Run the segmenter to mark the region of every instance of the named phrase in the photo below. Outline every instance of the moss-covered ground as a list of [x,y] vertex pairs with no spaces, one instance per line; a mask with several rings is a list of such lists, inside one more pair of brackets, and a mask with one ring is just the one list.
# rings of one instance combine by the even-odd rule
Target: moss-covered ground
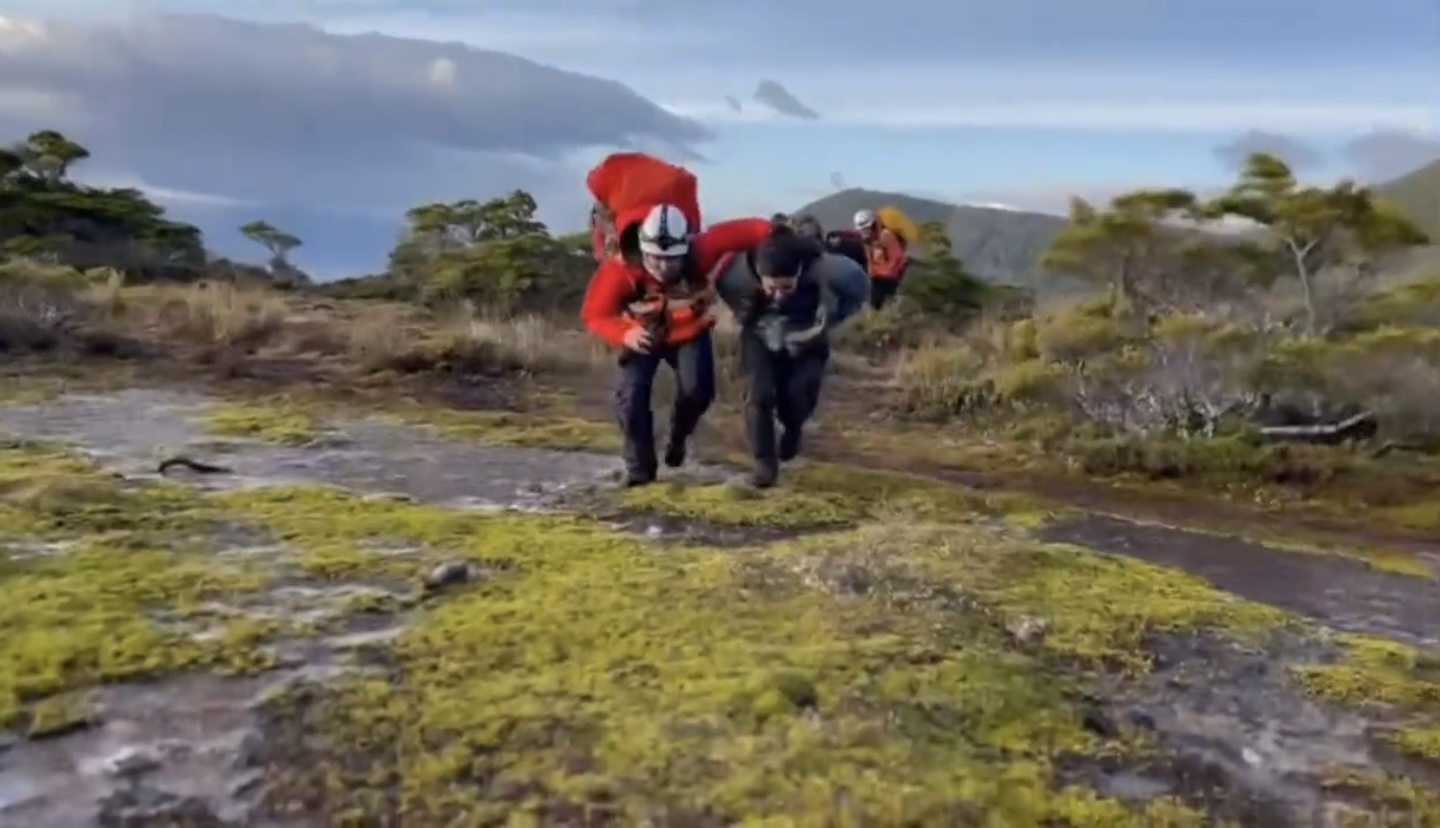
[[[272,807],[311,809],[335,824],[497,824],[1145,826],[1207,825],[1203,802],[1165,799],[1130,806],[1056,781],[1059,766],[1077,756],[1135,756],[1157,748],[1144,732],[1098,733],[1086,720],[1095,676],[1141,677],[1151,669],[1148,638],[1208,629],[1244,642],[1298,624],[1277,610],[1241,601],[1177,572],[1031,537],[1049,510],[1023,498],[979,493],[921,478],[820,464],[788,470],[786,486],[763,494],[729,486],[661,485],[616,496],[616,505],[713,523],[819,527],[823,533],[736,550],[650,543],[582,515],[487,514],[368,498],[317,487],[260,489],[203,497],[184,487],[128,485],[55,446],[9,443],[0,452],[0,724],[41,736],[85,721],[85,691],[105,683],[203,668],[248,672],[269,666],[263,644],[273,630],[252,620],[228,620],[225,636],[195,637],[157,619],[202,614],[210,599],[262,594],[276,577],[271,561],[214,555],[220,525],[287,543],[304,578],[395,584],[413,581],[438,559],[474,562],[484,576],[421,601],[404,633],[378,658],[382,673],[357,673],[274,701],[265,749]],[[1421,762],[1435,754],[1437,684],[1423,653],[1392,642],[1347,638],[1342,659],[1296,670],[1297,682],[1319,699],[1388,711],[1390,744]],[[294,421],[228,409],[229,432],[304,444],[324,427],[311,409],[296,403]],[[1411,786],[1404,824],[1440,825],[1433,797]],[[484,439],[525,424],[490,420],[472,430],[441,423],[449,433]],[[1354,774],[1334,780],[1394,804],[1401,794]]]
[[262,591],[269,581],[266,572],[216,562],[209,546],[219,515],[191,491],[179,486],[130,486],[57,447],[5,442],[0,445],[0,630],[0,726],[53,730],[64,711],[81,709],[74,694],[101,683],[142,678],[203,666],[243,671],[264,664],[264,656],[249,641],[227,638],[204,642],[155,622],[159,614],[196,615],[209,598]]

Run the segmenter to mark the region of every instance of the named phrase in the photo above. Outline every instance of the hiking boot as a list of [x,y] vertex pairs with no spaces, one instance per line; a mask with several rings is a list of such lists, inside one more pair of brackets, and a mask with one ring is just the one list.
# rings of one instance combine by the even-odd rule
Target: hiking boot
[[801,430],[797,428],[783,430],[778,441],[778,455],[780,462],[785,463],[792,461],[799,456],[801,444]]
[[663,459],[664,464],[670,468],[677,468],[685,464],[687,453],[687,441],[683,439],[677,439],[672,437],[667,444],[664,452]]
[[764,461],[757,461],[749,477],[749,484],[758,489],[764,489],[772,487],[777,483],[779,471],[777,463]]

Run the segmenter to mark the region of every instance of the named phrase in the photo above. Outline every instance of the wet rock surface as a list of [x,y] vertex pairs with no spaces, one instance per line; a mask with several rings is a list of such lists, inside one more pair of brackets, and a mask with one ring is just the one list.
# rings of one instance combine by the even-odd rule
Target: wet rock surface
[[1155,670],[1138,682],[1103,682],[1096,695],[1094,716],[1098,730],[1128,728],[1156,735],[1167,750],[1154,758],[1124,761],[1085,759],[1072,762],[1061,774],[1068,781],[1082,781],[1109,795],[1138,801],[1165,794],[1177,795],[1219,817],[1254,826],[1305,826],[1334,824],[1329,817],[1345,807],[1342,797],[1324,793],[1326,777],[1342,767],[1382,768],[1394,758],[1378,751],[1372,733],[1378,723],[1360,713],[1338,709],[1309,699],[1294,682],[1289,669],[1336,658],[1333,646],[1307,635],[1285,633],[1257,645],[1244,646],[1214,635],[1153,636],[1146,646],[1155,661]]
[[115,395],[67,397],[44,404],[0,407],[0,427],[27,438],[61,440],[85,450],[131,478],[155,477],[158,461],[198,447],[194,456],[228,469],[232,473],[195,475],[189,481],[206,488],[232,488],[284,484],[323,484],[370,492],[402,494],[416,500],[459,506],[537,508],[559,505],[569,493],[606,483],[620,468],[616,457],[588,453],[490,446],[446,440],[417,427],[370,419],[334,422],[335,433],[311,446],[292,447],[248,440],[219,443],[203,430],[201,420],[217,402],[202,395],[135,388]]
[[[158,682],[111,685],[92,693],[86,726],[38,740],[0,732],[0,823],[46,828],[98,826],[302,826],[322,823],[289,817],[266,796],[268,776],[310,751],[283,696],[323,704],[325,683],[339,673],[390,668],[376,650],[404,630],[405,612],[440,593],[481,585],[504,568],[448,559],[421,567],[413,584],[313,578],[291,571],[284,545],[238,531],[216,539],[221,555],[268,561],[288,576],[262,597],[209,607],[211,617],[241,617],[313,626],[323,634],[278,639],[269,646],[274,666],[254,676],[185,675]],[[1398,769],[1396,756],[1378,746],[1374,733],[1386,723],[1372,715],[1316,702],[1299,689],[1290,668],[1337,660],[1339,649],[1322,634],[1297,629],[1245,647],[1218,635],[1154,635],[1145,643],[1155,669],[1142,677],[1097,676],[1086,726],[1108,741],[1130,731],[1152,734],[1165,749],[1149,759],[1077,757],[1061,766],[1061,781],[1086,784],[1109,796],[1139,801],[1175,794],[1218,817],[1249,826],[1345,825],[1346,800],[1323,785],[1333,767]],[[370,419],[336,423],[343,437],[302,448],[243,441],[217,448],[198,423],[214,402],[195,394],[136,390],[110,396],[70,397],[42,405],[0,406],[0,429],[28,438],[65,440],[87,451],[129,478],[150,479],[160,456],[191,449],[233,472],[185,478],[199,488],[221,490],[283,484],[326,484],[393,498],[464,508],[544,509],[571,506],[612,480],[619,463],[607,455],[457,443],[419,428]],[[1440,584],[1383,572],[1345,558],[1280,551],[1245,541],[1095,515],[1047,525],[1040,537],[1186,570],[1235,595],[1289,610],[1338,630],[1372,633],[1423,646],[1440,644]],[[619,513],[612,523],[663,545],[679,541],[734,548],[795,538],[804,532],[776,527],[713,527],[669,517]],[[833,592],[865,596],[873,573],[854,568],[801,573]],[[1011,619],[1005,632],[1022,647],[1041,647],[1048,623],[1039,617]],[[63,547],[6,548],[10,558],[66,554]],[[192,621],[159,617],[156,623],[182,625],[196,637],[211,633]],[[724,478],[720,470],[696,469],[684,475],[704,482]],[[355,613],[354,605],[384,605],[385,612]]]
[[1203,578],[1223,590],[1254,601],[1286,609],[1340,630],[1384,635],[1427,647],[1440,646],[1440,581],[1377,570],[1357,560],[1337,556],[1280,550],[1238,538],[1220,536],[1096,515],[1052,523],[1039,533],[1046,540],[1073,544],[1180,569]]

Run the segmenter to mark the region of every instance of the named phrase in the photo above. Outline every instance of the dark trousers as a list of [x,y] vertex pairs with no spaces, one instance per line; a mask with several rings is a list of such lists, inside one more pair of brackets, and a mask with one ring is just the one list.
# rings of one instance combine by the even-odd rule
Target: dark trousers
[[823,345],[798,355],[771,351],[760,337],[750,331],[742,331],[741,336],[741,367],[746,379],[745,423],[754,458],[758,463],[773,464],[777,461],[777,439],[775,425],[777,420],[793,440],[798,440],[800,431],[817,408],[829,355],[829,346]]
[[870,281],[869,300],[871,308],[877,311],[881,309],[893,299],[897,293],[899,286],[899,279],[880,279],[872,278]]
[[659,348],[650,353],[625,352],[621,355],[615,395],[616,416],[624,438],[624,454],[626,465],[631,472],[653,477],[658,468],[652,406],[653,383],[660,364],[665,362],[673,369],[676,379],[676,394],[671,414],[670,437],[671,442],[688,440],[713,401],[715,394],[715,370],[713,346],[710,332],[680,346]]

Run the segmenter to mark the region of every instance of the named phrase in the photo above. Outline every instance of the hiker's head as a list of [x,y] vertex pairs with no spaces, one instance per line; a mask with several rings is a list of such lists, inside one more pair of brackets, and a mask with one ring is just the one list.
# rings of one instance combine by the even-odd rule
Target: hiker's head
[[868,239],[878,234],[880,224],[875,212],[868,209],[863,209],[856,212],[853,219],[854,230],[862,236]]
[[682,211],[673,205],[658,205],[650,210],[640,225],[638,233],[638,245],[644,269],[653,277],[663,282],[672,282],[682,273],[686,256],[689,251],[691,228]]
[[820,240],[824,238],[824,232],[822,227],[818,220],[813,215],[805,215],[797,219],[794,224],[795,229],[798,234],[804,237]]
[[761,244],[755,255],[756,272],[760,280],[762,290],[772,301],[781,301],[793,293],[805,268],[813,258],[814,246],[813,241],[789,232],[774,233]]

